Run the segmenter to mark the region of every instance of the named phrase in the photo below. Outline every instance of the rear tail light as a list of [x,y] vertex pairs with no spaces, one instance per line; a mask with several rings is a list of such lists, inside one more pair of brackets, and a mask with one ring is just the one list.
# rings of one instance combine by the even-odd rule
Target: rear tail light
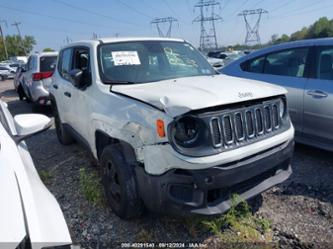
[[49,72],[42,72],[34,73],[32,76],[33,80],[36,81],[48,78],[52,76],[53,74],[53,72],[51,71],[47,71]]

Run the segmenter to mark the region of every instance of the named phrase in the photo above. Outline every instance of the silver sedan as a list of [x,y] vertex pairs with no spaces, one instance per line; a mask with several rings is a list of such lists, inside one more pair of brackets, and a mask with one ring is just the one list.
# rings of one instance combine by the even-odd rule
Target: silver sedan
[[254,52],[237,60],[220,70],[222,73],[233,76],[264,81],[285,87],[288,91],[288,105],[291,117],[296,130],[296,141],[328,150],[333,151],[333,38],[326,38],[324,39],[315,39],[290,42],[272,46]]

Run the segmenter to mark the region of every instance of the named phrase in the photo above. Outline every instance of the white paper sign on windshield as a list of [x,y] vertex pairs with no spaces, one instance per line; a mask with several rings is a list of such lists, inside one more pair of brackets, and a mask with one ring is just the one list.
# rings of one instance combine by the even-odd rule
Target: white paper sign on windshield
[[137,51],[116,51],[111,53],[114,61],[114,65],[116,66],[125,65],[139,65],[141,64],[140,59],[138,55]]

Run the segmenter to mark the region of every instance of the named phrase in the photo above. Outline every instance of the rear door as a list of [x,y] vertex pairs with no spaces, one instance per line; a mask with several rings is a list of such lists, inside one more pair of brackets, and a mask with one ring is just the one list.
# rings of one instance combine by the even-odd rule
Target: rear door
[[66,123],[70,122],[70,119],[67,119],[72,107],[72,100],[71,96],[72,94],[73,88],[70,77],[70,72],[72,68],[72,48],[67,48],[62,50],[59,56],[58,64],[57,69],[57,75],[56,79],[52,84],[52,92],[56,99],[57,109],[58,107],[58,113],[62,122]]
[[304,136],[305,136],[319,143],[328,144],[332,147],[333,141],[333,46],[319,46],[315,48],[314,64],[313,67],[312,77],[308,79],[305,90],[304,97]]
[[309,47],[295,47],[297,48],[292,48],[271,52],[245,62],[242,66],[244,71],[241,77],[244,77],[259,80],[285,87],[288,91],[287,97],[290,116],[297,132],[301,133],[303,129],[303,96],[304,90],[307,80],[306,69],[308,60],[308,56],[310,51]]
[[33,56],[30,56],[27,64],[26,71],[23,75],[23,87],[26,94],[27,95],[30,97],[30,92],[29,88],[31,87],[33,82],[33,78],[32,76],[35,71],[36,71],[37,65],[37,58],[35,55],[31,55]]

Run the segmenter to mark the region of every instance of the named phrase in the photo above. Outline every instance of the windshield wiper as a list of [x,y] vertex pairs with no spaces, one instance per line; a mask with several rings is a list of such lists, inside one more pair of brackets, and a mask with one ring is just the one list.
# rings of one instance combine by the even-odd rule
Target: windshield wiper
[[127,81],[115,80],[103,80],[103,83],[108,84],[136,84],[136,82]]

